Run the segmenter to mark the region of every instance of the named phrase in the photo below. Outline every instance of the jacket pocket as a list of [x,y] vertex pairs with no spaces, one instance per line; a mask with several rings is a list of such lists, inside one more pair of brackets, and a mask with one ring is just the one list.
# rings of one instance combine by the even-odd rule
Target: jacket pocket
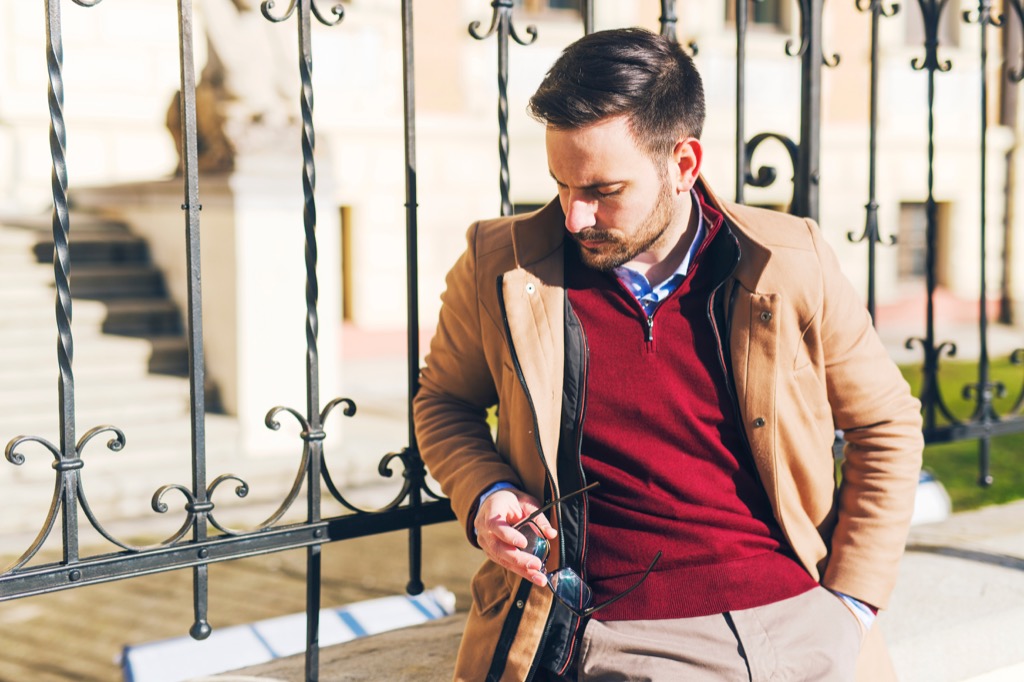
[[471,590],[474,606],[479,613],[484,614],[500,608],[511,597],[512,587],[509,583],[508,572],[493,562],[487,561],[477,572],[471,583]]

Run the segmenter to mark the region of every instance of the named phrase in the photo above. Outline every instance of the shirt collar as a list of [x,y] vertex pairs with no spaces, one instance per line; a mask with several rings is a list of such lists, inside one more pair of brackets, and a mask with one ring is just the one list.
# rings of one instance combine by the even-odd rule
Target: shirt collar
[[630,290],[634,291],[635,287],[630,285],[641,280],[647,284],[646,289],[655,289],[675,279],[680,280],[684,279],[693,260],[705,237],[706,230],[703,212],[696,188],[691,188],[690,193],[692,204],[697,213],[697,229],[694,238],[683,259],[674,272],[662,282],[653,285],[639,272],[625,266],[620,266],[614,269],[615,276]]

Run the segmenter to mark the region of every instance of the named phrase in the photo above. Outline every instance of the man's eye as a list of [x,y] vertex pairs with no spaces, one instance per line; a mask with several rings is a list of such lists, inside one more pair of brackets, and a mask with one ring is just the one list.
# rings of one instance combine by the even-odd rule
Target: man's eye
[[602,197],[609,197],[618,195],[622,193],[622,187],[614,190],[608,191],[599,191],[598,194]]

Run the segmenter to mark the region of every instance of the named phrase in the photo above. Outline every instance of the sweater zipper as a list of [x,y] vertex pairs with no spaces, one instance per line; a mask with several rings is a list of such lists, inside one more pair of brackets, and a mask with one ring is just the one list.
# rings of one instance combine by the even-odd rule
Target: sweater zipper
[[653,343],[653,326],[654,322],[653,317],[657,311],[657,307],[653,313],[648,314],[643,305],[636,297],[621,281],[616,278],[617,285],[628,295],[628,299],[638,307],[644,320],[644,325],[645,341],[649,344]]

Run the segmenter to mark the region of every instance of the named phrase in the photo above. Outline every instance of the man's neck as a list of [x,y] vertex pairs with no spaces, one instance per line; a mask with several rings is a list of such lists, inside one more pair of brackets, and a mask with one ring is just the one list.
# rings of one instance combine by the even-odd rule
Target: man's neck
[[643,275],[651,285],[657,285],[673,274],[680,265],[688,252],[697,234],[700,216],[699,209],[695,206],[692,194],[687,193],[686,203],[680,209],[679,222],[685,226],[672,245],[674,235],[671,227],[664,237],[665,244],[656,246],[632,261],[623,265]]

